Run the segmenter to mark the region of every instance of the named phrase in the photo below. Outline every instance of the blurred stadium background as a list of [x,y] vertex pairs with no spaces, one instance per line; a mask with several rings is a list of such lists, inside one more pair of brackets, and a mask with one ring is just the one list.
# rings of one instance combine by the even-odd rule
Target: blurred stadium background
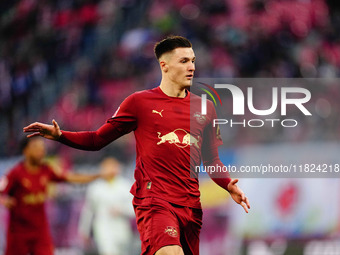
[[[195,75],[199,77],[306,78],[337,78],[340,74],[340,7],[339,1],[313,0],[180,0],[169,1],[155,0],[0,0],[0,135],[0,174],[2,175],[19,160],[18,143],[22,136],[22,128],[33,121],[50,122],[54,118],[64,130],[95,130],[111,116],[124,98],[132,92],[157,86],[160,80],[160,71],[153,54],[153,44],[168,34],[179,34],[187,37],[192,41],[197,58]],[[218,255],[333,255],[340,254],[340,179],[287,180],[283,179],[243,179],[241,186],[250,197],[253,208],[250,214],[246,215],[229,200],[225,192],[210,181],[203,180],[201,186],[204,211],[204,223],[201,238],[201,254]],[[279,148],[286,138],[292,143],[302,143],[322,136],[319,146],[324,140],[336,143],[340,140],[339,119],[340,86],[330,86],[313,90],[314,104],[321,109],[313,118],[314,126],[320,128],[314,132],[306,129],[284,134],[283,139],[276,139],[281,133],[266,135],[268,130],[254,133],[250,130],[230,132],[226,138],[228,148],[220,152],[224,161],[230,161],[230,156],[242,158],[242,151],[256,146],[257,153],[266,152],[273,144]],[[54,189],[54,195],[48,205],[52,231],[57,249],[56,254],[95,254],[95,247],[84,250],[77,232],[79,213],[82,207],[86,186],[57,185]],[[134,165],[134,138],[129,134],[99,152],[84,152],[68,148],[56,143],[48,143],[50,161],[67,169],[78,171],[97,171],[99,160],[112,154],[125,164],[125,175],[132,180]],[[5,243],[6,211],[0,207],[0,255]],[[138,236],[136,232],[134,243],[138,255]],[[331,122],[322,122],[322,117],[326,118]],[[328,153],[326,148],[318,153]]]

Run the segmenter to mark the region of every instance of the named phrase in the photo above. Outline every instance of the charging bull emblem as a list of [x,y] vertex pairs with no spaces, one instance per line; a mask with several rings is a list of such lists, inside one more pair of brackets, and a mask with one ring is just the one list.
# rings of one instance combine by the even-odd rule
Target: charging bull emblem
[[171,132],[160,137],[161,133],[160,132],[156,132],[158,133],[158,138],[161,139],[157,144],[158,145],[163,143],[168,142],[171,144],[176,143],[180,143],[179,139],[176,133],[175,132]]
[[196,138],[189,133],[183,129],[177,129],[169,133],[162,135],[161,136],[161,132],[157,132],[159,140],[157,144],[158,145],[165,143],[174,144],[178,147],[183,148],[194,145],[197,148],[199,148],[199,137]]
[[194,144],[198,149],[199,147],[198,143],[199,141],[190,134],[188,132],[183,138],[183,139],[182,143],[185,144],[190,145],[190,146]]

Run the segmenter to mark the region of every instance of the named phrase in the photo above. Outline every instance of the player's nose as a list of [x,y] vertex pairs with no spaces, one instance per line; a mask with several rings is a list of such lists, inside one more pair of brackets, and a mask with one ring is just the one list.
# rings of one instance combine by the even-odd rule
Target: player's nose
[[191,63],[188,68],[189,71],[191,72],[195,71],[195,63]]

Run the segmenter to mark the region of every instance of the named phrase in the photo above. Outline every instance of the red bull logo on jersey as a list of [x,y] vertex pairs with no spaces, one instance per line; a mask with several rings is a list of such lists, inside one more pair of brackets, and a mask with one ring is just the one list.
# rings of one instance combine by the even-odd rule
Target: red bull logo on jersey
[[160,140],[157,144],[158,145],[165,143],[174,144],[178,147],[180,148],[184,148],[188,146],[194,146],[198,148],[199,148],[199,137],[196,138],[189,133],[183,129],[180,129],[180,128],[166,134],[162,135],[161,132],[157,132],[158,136]]

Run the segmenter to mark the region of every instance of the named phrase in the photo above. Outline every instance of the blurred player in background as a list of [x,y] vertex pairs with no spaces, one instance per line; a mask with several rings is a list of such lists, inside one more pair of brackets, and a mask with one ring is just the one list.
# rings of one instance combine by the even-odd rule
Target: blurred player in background
[[53,255],[54,246],[53,245],[45,209],[45,202],[47,198],[47,189],[50,182],[88,183],[100,177],[105,177],[102,173],[93,175],[81,174],[69,172],[65,173],[59,173],[43,162],[46,153],[45,144],[42,138],[36,137],[31,138],[26,138],[22,141],[21,150],[25,158],[4,176],[0,180],[0,203],[9,209],[10,214],[7,236],[7,241],[5,255],[25,255],[29,254],[40,255]]
[[[57,141],[72,147],[85,150],[98,150],[123,135],[135,131],[137,153],[135,175],[135,183],[130,191],[134,196],[133,204],[137,220],[137,225],[142,243],[142,255],[159,255],[199,255],[199,236],[202,223],[202,214],[198,178],[192,178],[191,174],[195,167],[200,165],[202,160],[205,166],[218,165],[223,166],[219,158],[217,146],[221,144],[218,126],[213,128],[213,119],[217,117],[214,107],[209,100],[206,117],[201,115],[201,98],[190,93],[187,88],[191,86],[195,68],[195,55],[189,40],[180,36],[173,36],[165,39],[155,45],[155,54],[159,62],[162,73],[161,85],[156,88],[135,93],[126,98],[112,117],[101,127],[97,131],[89,132],[73,132],[61,131],[56,121],[53,119],[53,126],[35,122],[24,128],[24,132],[33,132],[28,136],[40,136]],[[248,212],[250,205],[242,190],[236,184],[238,179],[232,180],[226,172],[217,177],[210,176],[217,184],[229,192],[232,198]],[[192,117],[197,121],[189,121]]]
[[134,214],[131,206],[132,198],[131,194],[129,194],[130,184],[127,180],[120,175],[121,171],[121,163],[114,158],[105,158],[100,165],[100,170],[107,178],[94,182],[90,184],[87,190],[86,200],[80,218],[79,230],[80,234],[85,240],[85,244],[90,240],[91,224],[93,221],[93,232],[95,241],[100,255],[122,255],[127,254],[132,236],[132,231],[130,223],[130,219]]

